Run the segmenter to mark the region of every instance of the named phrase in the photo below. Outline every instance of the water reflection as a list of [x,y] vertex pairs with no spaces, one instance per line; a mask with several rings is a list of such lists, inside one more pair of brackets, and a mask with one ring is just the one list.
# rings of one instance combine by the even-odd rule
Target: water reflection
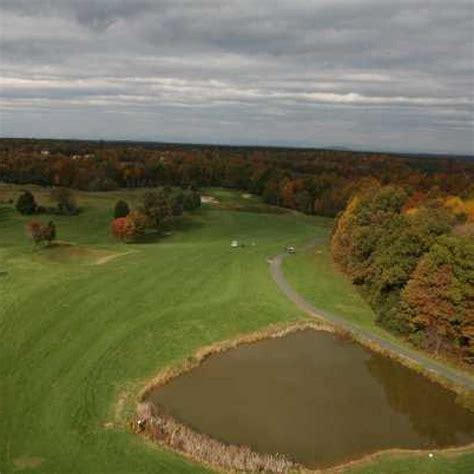
[[342,340],[330,333],[307,330],[279,338],[239,347],[224,353],[211,356],[198,367],[151,393],[150,401],[166,408],[174,417],[199,431],[230,444],[247,445],[260,452],[286,453],[302,464],[312,467],[325,467],[383,449],[446,447],[474,442],[474,415],[456,404],[452,394],[397,363],[363,348],[357,344]]
[[435,385],[427,379],[391,360],[372,354],[366,362],[367,367],[370,373],[382,386],[388,403],[393,410],[408,417],[412,428],[420,437],[426,446],[435,447],[452,446],[470,442],[474,430],[474,417],[468,415],[462,407],[454,403],[455,395],[449,391]]

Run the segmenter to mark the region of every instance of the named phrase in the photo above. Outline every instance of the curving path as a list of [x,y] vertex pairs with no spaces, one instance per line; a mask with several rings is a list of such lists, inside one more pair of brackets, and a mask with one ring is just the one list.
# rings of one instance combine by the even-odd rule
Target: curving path
[[398,345],[375,334],[365,329],[351,323],[341,316],[316,307],[294,290],[284,276],[282,269],[282,261],[288,256],[285,252],[269,260],[271,273],[274,280],[282,292],[301,309],[309,315],[322,320],[349,332],[358,339],[377,344],[385,350],[397,356],[405,359],[420,366],[434,374],[446,380],[469,390],[474,390],[474,378],[465,373],[445,365],[433,359],[407,347]]

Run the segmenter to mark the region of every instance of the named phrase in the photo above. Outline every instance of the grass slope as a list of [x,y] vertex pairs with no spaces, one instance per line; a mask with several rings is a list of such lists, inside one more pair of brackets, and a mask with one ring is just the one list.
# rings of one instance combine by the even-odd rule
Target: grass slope
[[331,257],[328,245],[329,232],[317,242],[314,248],[305,250],[283,261],[283,270],[288,280],[297,291],[316,306],[333,313],[345,316],[350,321],[394,340],[394,337],[376,325],[374,312],[344,275],[336,269]]
[[[103,425],[114,419],[114,407],[121,391],[134,388],[165,366],[175,363],[192,354],[198,347],[278,322],[302,318],[301,312],[282,296],[272,281],[265,258],[280,251],[289,242],[299,245],[313,237],[327,238],[330,221],[291,213],[249,212],[240,194],[220,190],[212,191],[225,204],[233,203],[232,210],[207,206],[192,216],[183,217],[175,233],[158,241],[131,245],[114,242],[109,233],[111,210],[118,197],[134,202],[140,191],[78,194],[83,213],[73,217],[55,217],[60,240],[77,244],[70,259],[67,248],[34,250],[24,236],[24,224],[28,219],[17,214],[11,206],[0,204],[0,269],[8,273],[0,278],[0,470],[2,474],[22,470],[40,473],[102,473],[199,472],[205,469],[165,450],[147,445],[125,429],[108,429]],[[459,456],[442,464],[455,472],[464,472],[472,457]],[[17,195],[20,187],[0,185],[0,203]],[[230,249],[232,238],[255,244],[241,249]],[[118,255],[98,266],[100,255]],[[45,204],[48,198],[41,190],[35,189],[40,201]],[[391,461],[389,472],[403,472]],[[353,292],[349,284],[342,293]],[[327,266],[328,278],[332,278],[332,270]]]

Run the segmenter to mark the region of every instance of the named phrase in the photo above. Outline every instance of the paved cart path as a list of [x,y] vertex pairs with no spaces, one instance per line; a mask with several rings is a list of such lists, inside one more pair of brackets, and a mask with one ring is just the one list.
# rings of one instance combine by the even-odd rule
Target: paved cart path
[[349,322],[343,317],[315,306],[294,290],[284,276],[282,268],[282,262],[289,255],[285,253],[277,256],[269,260],[271,273],[274,280],[282,292],[301,309],[309,315],[330,323],[353,334],[356,338],[368,341],[370,343],[375,343],[387,351],[393,353],[419,365],[425,369],[457,385],[459,385],[470,390],[474,390],[474,378],[468,374],[450,367],[407,347],[396,344],[363,328]]

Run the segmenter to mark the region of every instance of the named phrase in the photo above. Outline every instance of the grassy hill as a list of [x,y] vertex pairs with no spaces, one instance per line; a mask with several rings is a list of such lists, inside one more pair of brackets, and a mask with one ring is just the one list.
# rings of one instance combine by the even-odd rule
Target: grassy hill
[[[99,193],[77,193],[82,212],[74,217],[55,217],[60,244],[48,249],[35,249],[25,236],[24,226],[28,218],[18,215],[11,205],[0,204],[0,271],[4,272],[0,277],[0,472],[91,473],[199,472],[205,470],[168,451],[148,445],[128,431],[125,422],[118,424],[117,402],[127,394],[133,394],[142,382],[164,367],[184,359],[201,346],[276,323],[305,317],[279,291],[270,276],[266,257],[278,253],[290,242],[298,246],[317,236],[323,247],[330,230],[331,220],[279,211],[235,192],[210,190],[220,204],[207,204],[198,212],[181,218],[175,231],[157,240],[127,245],[113,241],[109,231],[113,205],[118,198],[134,202],[142,191]],[[391,458],[365,468],[363,472],[379,472],[382,465],[390,472],[467,472],[474,460],[471,454],[451,458],[441,457],[436,460]],[[366,320],[372,316],[349,284],[343,283],[325,289],[350,299],[352,310]],[[16,197],[22,187],[0,186],[0,203]],[[47,203],[47,195],[38,188],[30,187],[41,203]],[[244,241],[245,248],[232,249],[229,243],[234,239]],[[320,267],[331,278],[336,278],[330,265]],[[310,268],[302,261],[299,282]]]

